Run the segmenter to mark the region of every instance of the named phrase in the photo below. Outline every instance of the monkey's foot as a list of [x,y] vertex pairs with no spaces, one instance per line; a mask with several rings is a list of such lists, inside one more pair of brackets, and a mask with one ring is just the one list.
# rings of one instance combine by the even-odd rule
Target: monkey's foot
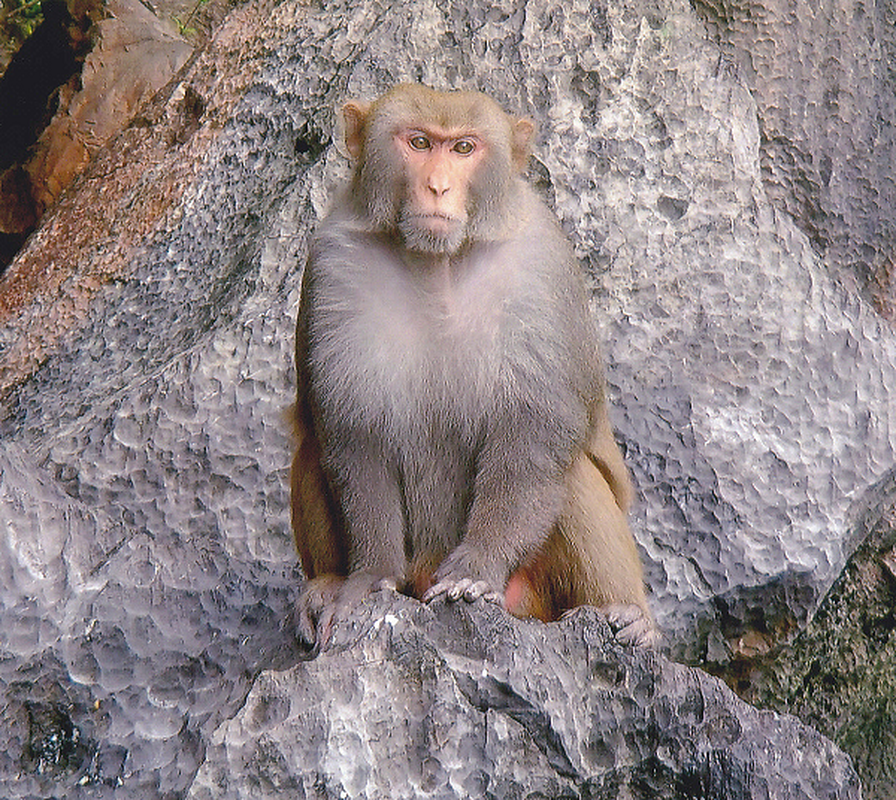
[[503,603],[503,594],[494,591],[488,582],[469,578],[458,579],[444,579],[439,581],[428,590],[423,596],[423,602],[428,602],[443,595],[450,601],[456,601],[462,599],[468,602],[473,602],[480,599],[501,604]]
[[646,647],[657,647],[660,643],[661,637],[650,616],[640,607],[634,604],[614,604],[601,609],[614,633],[616,640],[621,644],[629,646]]
[[328,644],[332,631],[334,618],[337,614],[348,611],[369,594],[380,589],[396,590],[397,585],[394,579],[359,572],[346,577],[334,575],[322,575],[307,582],[295,608],[295,628],[296,636],[306,658],[313,658]]

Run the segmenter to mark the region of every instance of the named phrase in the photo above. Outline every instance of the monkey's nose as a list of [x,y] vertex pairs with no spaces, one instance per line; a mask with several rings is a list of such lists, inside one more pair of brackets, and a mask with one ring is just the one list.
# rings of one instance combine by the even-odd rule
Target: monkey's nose
[[450,191],[450,186],[446,181],[442,181],[430,179],[428,183],[428,188],[436,198],[442,197]]
[[426,177],[426,185],[428,190],[437,198],[443,197],[450,190],[451,182],[449,176],[446,171],[435,166]]

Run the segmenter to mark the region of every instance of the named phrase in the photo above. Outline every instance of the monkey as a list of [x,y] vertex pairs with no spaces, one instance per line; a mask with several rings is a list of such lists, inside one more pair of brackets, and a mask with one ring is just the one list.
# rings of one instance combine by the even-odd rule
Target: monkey
[[646,598],[641,561],[626,519],[634,490],[609,418],[604,375],[582,271],[558,220],[523,177],[536,127],[530,119],[511,117],[488,95],[466,91],[441,92],[419,84],[400,84],[372,103],[349,101],[342,107],[343,146],[352,163],[351,181],[313,234],[303,278],[296,330],[297,399],[293,413],[297,444],[291,471],[292,523],[306,583],[296,608],[298,636],[313,649],[326,642],[334,612],[381,587],[396,589],[428,603],[436,599],[499,602],[512,614],[550,622],[583,604],[602,607],[622,643],[654,644],[657,634]]

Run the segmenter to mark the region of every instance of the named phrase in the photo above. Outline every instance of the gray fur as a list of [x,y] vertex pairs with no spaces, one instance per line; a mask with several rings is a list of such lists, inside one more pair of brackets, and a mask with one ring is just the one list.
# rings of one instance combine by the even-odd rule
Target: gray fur
[[409,560],[428,552],[456,549],[437,576],[481,580],[500,590],[511,571],[546,540],[562,509],[565,471],[584,444],[592,423],[589,408],[601,392],[600,368],[582,278],[563,233],[543,203],[523,181],[515,177],[513,226],[501,241],[467,242],[451,255],[411,252],[393,230],[370,230],[370,220],[343,202],[321,225],[313,240],[303,301],[308,340],[306,366],[317,435],[322,443],[324,465],[339,499],[350,544],[349,568],[380,574],[405,574]]

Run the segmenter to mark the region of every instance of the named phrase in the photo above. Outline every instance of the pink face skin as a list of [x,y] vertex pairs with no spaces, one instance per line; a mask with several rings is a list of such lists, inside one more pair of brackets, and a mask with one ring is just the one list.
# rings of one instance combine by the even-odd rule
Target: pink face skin
[[486,143],[474,134],[456,129],[446,130],[436,126],[414,127],[400,130],[394,136],[395,145],[405,166],[408,196],[404,211],[405,225],[409,224],[422,233],[427,233],[436,240],[452,241],[459,231],[463,231],[468,219],[468,203],[469,187],[478,168],[487,151]]

